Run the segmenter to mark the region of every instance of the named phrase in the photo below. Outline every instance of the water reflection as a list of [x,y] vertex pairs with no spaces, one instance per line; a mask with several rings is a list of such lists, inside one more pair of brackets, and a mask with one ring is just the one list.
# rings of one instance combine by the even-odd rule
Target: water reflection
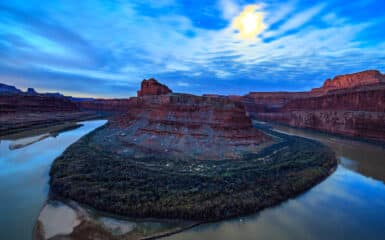
[[[274,208],[270,208],[248,217],[233,219],[216,223],[203,225],[181,233],[165,238],[171,240],[185,240],[208,239],[212,240],[243,239],[317,239],[378,239],[385,235],[385,149],[375,145],[337,138],[291,128],[277,127],[281,131],[318,140],[333,148],[340,161],[340,165],[334,174],[324,181],[299,197],[289,200]],[[1,204],[0,209],[0,239],[31,239],[32,228],[37,215],[46,198],[48,190],[48,174],[51,163],[58,156],[71,144],[82,136],[105,123],[105,121],[86,121],[83,126],[75,130],[64,132],[55,138],[48,137],[18,149],[10,150],[9,145],[16,142],[8,140],[0,140],[0,200]],[[113,229],[135,226],[111,218],[95,215],[94,217]],[[145,223],[135,223],[136,227],[147,231],[157,225],[152,222],[150,227]]]
[[238,239],[249,240],[262,239],[377,239],[385,234],[385,187],[383,183],[360,175],[343,167],[339,166],[336,172],[323,182],[298,198],[292,199],[276,207],[264,210],[259,214],[241,219],[237,219],[206,225],[166,238],[170,240],[205,239],[217,240]]
[[[74,130],[63,132],[55,137],[47,137],[22,148],[15,149],[9,148],[16,140],[1,140],[0,145],[0,219],[0,239],[31,239],[33,226],[40,209],[46,199],[48,191],[48,174],[52,161],[64,151],[68,146],[76,141],[82,136],[107,122],[103,120],[101,121],[90,121],[82,123],[84,125]],[[16,141],[23,142],[22,138]]]
[[296,129],[282,126],[275,126],[274,129],[285,133],[309,138],[317,140],[329,146],[334,150],[342,165],[352,170],[360,173],[363,175],[377,179],[385,183],[385,150],[384,146],[362,142],[330,136],[326,134],[318,133],[300,129]]
[[267,239],[321,239],[381,239],[385,234],[385,148],[370,144],[338,138],[311,132],[283,127],[277,127],[280,131],[319,140],[329,146],[335,151],[340,163],[335,173],[321,183],[299,197],[287,201],[278,206],[264,210],[259,213],[248,217],[235,219],[201,226],[167,238],[169,240],[189,240],[202,239],[221,240],[240,239],[244,240]]

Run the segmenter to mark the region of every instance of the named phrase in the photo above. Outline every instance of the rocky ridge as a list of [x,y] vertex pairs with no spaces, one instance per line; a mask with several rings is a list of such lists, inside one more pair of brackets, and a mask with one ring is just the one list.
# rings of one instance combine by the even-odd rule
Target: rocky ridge
[[378,70],[368,70],[356,73],[337,76],[335,78],[326,80],[321,88],[316,88],[311,91],[312,93],[321,92],[328,92],[334,90],[354,88],[357,87],[378,84],[385,83],[385,75],[381,74]]
[[69,121],[74,121],[91,118],[97,113],[83,110],[74,102],[60,94],[45,94],[37,93],[34,89],[30,88],[25,92],[18,89],[16,87],[0,84],[0,135],[4,135],[21,131],[31,128],[45,127],[51,125],[62,123]]
[[13,86],[8,85],[0,83],[0,94],[11,93],[22,93],[22,91]]
[[20,90],[13,86],[2,84],[0,86],[0,114],[13,113],[15,114],[20,113],[32,113],[55,112],[72,112],[80,110],[77,105],[62,95],[44,94],[37,93],[33,88],[28,88],[26,92]]
[[138,97],[140,97],[150,95],[160,95],[172,93],[172,92],[167,86],[160,83],[156,80],[153,78],[151,78],[147,80],[143,80],[141,84],[141,88],[137,93]]

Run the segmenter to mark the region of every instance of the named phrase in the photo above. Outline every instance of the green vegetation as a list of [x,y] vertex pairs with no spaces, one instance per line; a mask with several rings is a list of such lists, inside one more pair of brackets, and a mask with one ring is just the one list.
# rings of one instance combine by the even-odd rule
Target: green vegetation
[[145,217],[198,220],[209,221],[253,213],[262,208],[273,205],[296,195],[308,189],[325,178],[336,165],[336,160],[333,152],[325,146],[315,141],[289,136],[264,129],[264,131],[272,135],[279,141],[275,144],[262,150],[259,154],[247,155],[243,160],[203,161],[179,160],[150,157],[138,159],[131,159],[98,147],[93,138],[97,132],[106,129],[100,129],[87,135],[67,149],[54,163],[51,170],[51,195],[72,199],[104,211],[132,217]]

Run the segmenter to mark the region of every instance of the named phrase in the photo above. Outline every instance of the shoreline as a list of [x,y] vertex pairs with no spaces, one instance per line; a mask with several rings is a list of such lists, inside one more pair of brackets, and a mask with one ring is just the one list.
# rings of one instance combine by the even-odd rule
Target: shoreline
[[66,124],[73,122],[85,121],[90,120],[94,120],[107,117],[107,114],[98,112],[85,111],[83,112],[72,112],[68,113],[64,112],[38,114],[30,113],[31,114],[25,117],[15,116],[10,116],[4,115],[0,117],[0,123],[4,122],[8,124],[7,126],[0,129],[0,137],[18,136],[19,133],[39,131],[39,130]]
[[372,139],[363,137],[346,135],[338,133],[329,132],[311,128],[307,128],[294,126],[280,122],[276,121],[270,121],[268,122],[260,120],[256,118],[251,118],[253,125],[260,126],[269,127],[274,128],[275,126],[280,127],[285,127],[304,131],[313,134],[320,134],[329,137],[334,137],[345,140],[357,141],[357,142],[375,145],[377,145],[383,148],[385,148],[385,140]]
[[[39,211],[40,213],[35,222],[33,230],[33,240],[44,240],[54,238],[61,236],[64,237],[69,236],[77,232],[88,231],[91,229],[96,232],[100,232],[109,233],[109,236],[103,236],[103,239],[115,239],[117,238],[135,240],[144,240],[157,239],[176,234],[192,228],[210,222],[196,222],[188,223],[174,219],[167,220],[163,219],[131,219],[124,216],[112,215],[109,213],[101,212],[80,204],[74,201],[65,199],[57,200],[47,199]],[[76,213],[76,218],[79,223],[74,226],[72,231],[68,235],[62,234],[55,235],[48,238],[44,237],[45,233],[44,225],[40,219],[45,208],[51,205],[59,205],[70,208]],[[137,230],[133,229],[125,234],[119,235],[115,235],[99,222],[95,217],[96,215],[103,218],[113,219],[117,221],[123,221],[139,223],[148,223],[152,222],[157,223],[166,223],[185,224],[169,229],[171,230],[164,230],[147,235],[138,235]],[[133,237],[129,235],[133,233]]]

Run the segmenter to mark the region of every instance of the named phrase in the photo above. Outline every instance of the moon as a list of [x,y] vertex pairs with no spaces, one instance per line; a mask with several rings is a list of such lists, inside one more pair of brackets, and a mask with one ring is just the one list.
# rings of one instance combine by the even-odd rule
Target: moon
[[266,29],[266,26],[264,22],[264,13],[260,11],[257,11],[261,8],[260,7],[259,5],[247,5],[240,14],[233,19],[232,23],[232,27],[237,30],[238,30],[239,34],[238,35],[239,38],[245,40],[251,40],[256,39],[256,37]]

